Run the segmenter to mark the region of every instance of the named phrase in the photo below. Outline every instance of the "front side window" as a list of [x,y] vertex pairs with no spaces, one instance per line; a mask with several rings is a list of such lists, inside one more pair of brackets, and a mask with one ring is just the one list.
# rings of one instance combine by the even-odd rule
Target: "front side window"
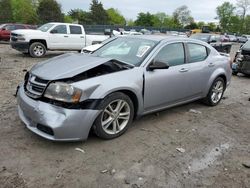
[[46,24],[45,24],[39,27],[38,30],[42,31],[43,32],[47,32],[50,28],[54,26],[54,24],[48,24],[50,23]]
[[70,25],[69,28],[70,26],[70,33],[73,34],[82,34],[82,30],[80,26],[74,26]]
[[181,65],[185,63],[185,54],[184,50],[183,43],[173,43],[175,44],[170,44],[162,48],[158,54],[157,55],[156,54],[155,61],[159,61],[164,63],[168,63],[168,64],[170,67],[173,66]]
[[56,26],[53,30],[52,29],[53,33],[60,34],[67,34],[67,29],[66,25],[60,25]]
[[188,49],[189,53],[189,63],[199,62],[200,61],[204,61],[207,57],[208,56],[207,49],[205,46],[198,44],[188,43],[190,44],[187,44]]

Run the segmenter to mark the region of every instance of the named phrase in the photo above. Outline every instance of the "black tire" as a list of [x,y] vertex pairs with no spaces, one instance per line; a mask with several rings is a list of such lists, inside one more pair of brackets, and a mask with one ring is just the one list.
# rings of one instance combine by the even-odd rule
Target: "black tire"
[[[119,92],[116,92],[111,94],[104,98],[102,102],[100,103],[99,108],[103,110],[102,111],[98,117],[96,119],[93,126],[94,133],[99,137],[106,140],[115,138],[120,136],[127,131],[133,120],[134,114],[134,107],[133,103],[129,97],[123,93]],[[104,111],[110,107],[108,107],[110,104],[112,107],[117,107],[118,103],[117,102],[117,106],[113,106],[112,105],[115,105],[116,101],[124,101],[124,106],[120,111],[116,113],[117,115],[122,113],[124,107],[125,109],[125,106],[127,111],[129,108],[129,117],[127,117],[127,120],[119,120],[119,116],[113,117]],[[117,130],[120,132],[111,133],[113,134],[106,132],[109,131],[113,131],[115,126],[115,130],[119,129],[119,125],[118,128],[116,122],[114,126],[114,121],[118,120],[117,121],[125,122],[124,126],[121,130]],[[105,130],[103,124],[102,126],[103,121],[105,118],[105,116],[110,116],[106,119],[111,118],[115,118],[114,119],[110,121],[113,123],[108,123],[105,125],[110,124]],[[107,129],[111,127],[111,130]]]
[[238,73],[237,71],[232,71],[232,74],[236,76]]
[[[202,101],[206,104],[210,106],[216,106],[218,103],[219,105],[219,103],[223,97],[224,92],[226,88],[225,82],[223,78],[219,77],[217,78],[216,78],[211,86],[209,91],[206,97],[206,98]],[[223,87],[221,96],[219,97],[218,101],[215,102],[212,98],[213,94],[214,94],[213,90],[215,86],[218,82],[222,83],[222,87]]]
[[44,57],[46,53],[46,49],[45,45],[39,42],[35,42],[31,44],[29,48],[29,53],[31,57],[39,58]]

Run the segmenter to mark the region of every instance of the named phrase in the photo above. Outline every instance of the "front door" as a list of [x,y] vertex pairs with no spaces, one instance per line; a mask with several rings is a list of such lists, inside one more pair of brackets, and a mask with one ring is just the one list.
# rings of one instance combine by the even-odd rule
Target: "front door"
[[70,49],[70,40],[66,25],[57,25],[50,31],[49,36],[50,40],[49,48],[53,50],[62,49]]
[[186,87],[185,79],[185,75],[188,70],[187,70],[185,62],[185,52],[183,43],[179,42],[180,43],[175,43],[169,44],[163,47],[155,57],[153,61],[158,61],[167,63],[170,67],[167,69],[146,70],[145,73],[145,80],[144,103],[144,110],[149,111],[159,109],[170,105],[175,104],[185,99],[186,95],[185,91]]

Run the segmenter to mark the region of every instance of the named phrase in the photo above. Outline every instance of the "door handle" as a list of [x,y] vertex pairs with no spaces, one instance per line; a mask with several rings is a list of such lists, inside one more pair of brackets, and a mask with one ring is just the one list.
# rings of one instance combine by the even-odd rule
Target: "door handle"
[[82,38],[84,38],[84,36],[79,37]]
[[188,72],[188,69],[187,68],[183,68],[178,71],[180,72]]
[[69,36],[64,35],[66,36],[63,37],[68,38]]
[[213,63],[209,63],[208,66],[210,67],[214,67],[216,65]]

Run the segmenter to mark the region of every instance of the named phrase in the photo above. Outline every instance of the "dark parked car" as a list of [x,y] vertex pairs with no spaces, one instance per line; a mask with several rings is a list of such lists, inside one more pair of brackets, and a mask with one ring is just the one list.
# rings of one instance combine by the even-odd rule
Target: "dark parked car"
[[233,74],[236,75],[239,73],[244,73],[242,74],[250,75],[250,41],[247,41],[236,54],[234,62],[232,65]]
[[0,40],[6,40],[6,41],[10,40],[10,35],[11,31],[21,29],[36,29],[36,27],[31,25],[21,24],[14,24],[10,23],[8,24],[4,24],[0,25]]
[[221,35],[205,33],[198,33],[200,34],[195,34],[190,36],[190,38],[196,39],[199,40],[206,42],[215,48],[218,52],[229,53],[230,53],[232,45],[232,44],[228,42],[223,42],[225,41],[225,37]]

